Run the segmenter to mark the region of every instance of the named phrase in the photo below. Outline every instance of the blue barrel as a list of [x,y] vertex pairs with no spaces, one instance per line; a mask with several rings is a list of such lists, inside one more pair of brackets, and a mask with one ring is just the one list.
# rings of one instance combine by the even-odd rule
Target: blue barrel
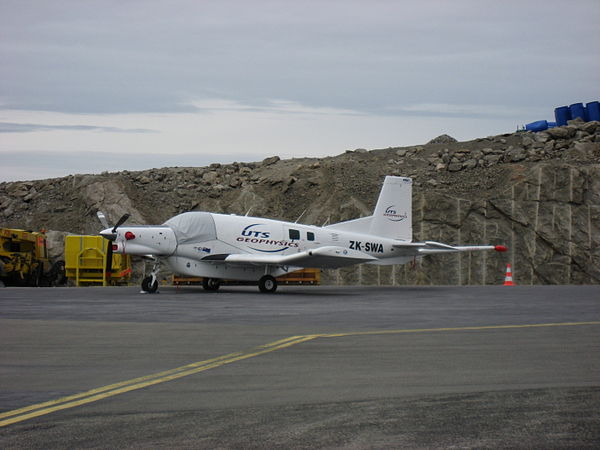
[[547,129],[548,129],[548,122],[545,120],[540,120],[525,125],[525,129],[528,131],[536,132],[543,131]]
[[586,118],[585,109],[582,103],[576,103],[571,105],[570,105],[569,109],[570,109],[572,119],[580,118],[586,122]]
[[555,122],[547,122],[548,126],[548,128],[553,128],[557,126],[557,123]]
[[555,109],[555,117],[557,126],[562,126],[567,125],[567,121],[571,119],[571,115],[570,110],[568,106],[562,106]]
[[597,100],[592,102],[588,103],[587,102],[586,107],[588,115],[588,119],[591,121],[600,121],[600,104]]

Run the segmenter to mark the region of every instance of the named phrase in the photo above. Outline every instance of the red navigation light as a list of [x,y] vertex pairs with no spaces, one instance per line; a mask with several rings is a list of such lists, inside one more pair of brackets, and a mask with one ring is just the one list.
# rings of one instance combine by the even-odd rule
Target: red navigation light
[[131,231],[127,231],[125,234],[125,239],[127,240],[131,240],[135,239],[136,236]]
[[502,245],[496,245],[495,248],[496,251],[501,252],[505,252],[509,249],[506,246]]
[[118,245],[117,244],[113,244],[112,246],[112,250],[115,251],[119,250],[118,249]]

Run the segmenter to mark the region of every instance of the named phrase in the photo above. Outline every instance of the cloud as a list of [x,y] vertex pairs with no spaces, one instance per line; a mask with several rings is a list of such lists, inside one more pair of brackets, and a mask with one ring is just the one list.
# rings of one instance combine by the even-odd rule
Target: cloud
[[115,127],[84,125],[50,125],[40,124],[22,123],[0,122],[0,133],[28,133],[42,131],[53,131],[57,130],[78,131],[92,131],[112,133],[156,133],[159,131],[148,129],[138,128],[130,129]]
[[188,102],[197,112],[218,112],[222,111],[235,112],[253,112],[283,114],[318,115],[340,116],[341,115],[363,115],[364,113],[357,110],[328,107],[319,107],[304,105],[299,102],[281,99],[267,99],[257,104],[247,104],[233,100],[215,98],[213,99],[202,99]]
[[[313,108],[333,108],[390,115],[389,106],[419,104],[468,104],[545,105],[551,102],[570,103],[597,92],[598,54],[600,9],[597,0],[577,1],[577,7],[565,8],[561,1],[530,2],[432,1],[416,3],[385,1],[275,2],[260,0],[253,2],[231,1],[210,2],[178,1],[176,9],[159,1],[138,2],[90,1],[37,2],[34,8],[29,2],[5,1],[0,16],[0,58],[4,64],[0,98],[6,108],[87,113],[193,112],[189,99],[225,98],[255,108],[265,108],[270,99],[284,99]],[[585,30],[584,34],[556,32],[565,29]]]
[[522,106],[521,107],[502,105],[478,104],[458,104],[436,103],[419,103],[387,108],[391,113],[418,116],[445,117],[482,118],[508,118],[531,117],[541,117],[549,115],[552,111],[546,108]]

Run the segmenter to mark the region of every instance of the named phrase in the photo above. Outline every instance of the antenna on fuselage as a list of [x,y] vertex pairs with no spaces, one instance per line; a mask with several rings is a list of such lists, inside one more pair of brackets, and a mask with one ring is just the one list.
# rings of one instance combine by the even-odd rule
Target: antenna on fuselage
[[294,223],[298,223],[298,222],[306,212],[307,210],[306,208],[296,220]]
[[247,218],[248,215],[251,211],[253,207],[250,207],[246,213],[245,215]]
[[322,227],[326,226],[330,221],[330,215],[329,215],[326,220],[322,225]]

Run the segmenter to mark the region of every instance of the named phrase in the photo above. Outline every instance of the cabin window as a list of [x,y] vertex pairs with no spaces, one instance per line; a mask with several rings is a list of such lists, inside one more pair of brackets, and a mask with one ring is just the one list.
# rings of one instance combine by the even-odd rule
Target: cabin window
[[315,240],[315,236],[313,232],[307,232],[307,240],[309,241],[313,241]]
[[293,229],[289,229],[289,239],[294,240],[299,240],[300,238],[300,232],[297,230]]

